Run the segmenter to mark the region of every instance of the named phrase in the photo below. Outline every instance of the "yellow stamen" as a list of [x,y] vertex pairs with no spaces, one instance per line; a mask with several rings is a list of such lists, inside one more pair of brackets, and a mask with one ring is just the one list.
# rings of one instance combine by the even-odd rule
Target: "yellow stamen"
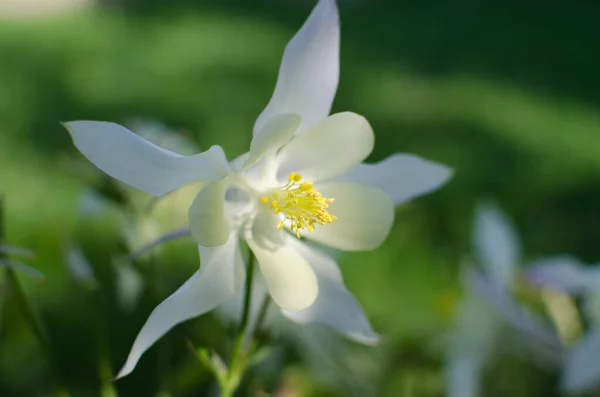
[[313,186],[312,182],[305,182],[300,185],[300,189],[303,191],[308,191],[312,190]]
[[[312,233],[317,225],[327,225],[338,219],[327,211],[328,203],[332,203],[335,199],[323,197],[321,193],[315,191],[313,187],[313,183],[309,181],[302,182],[302,175],[292,172],[288,177],[288,182],[277,191],[273,193],[271,201],[267,196],[261,197],[261,201],[264,205],[270,202],[270,209],[277,214],[282,213],[286,220],[290,220],[290,229],[299,239],[301,236],[300,231],[305,229]],[[277,225],[278,230],[284,228],[284,220]]]

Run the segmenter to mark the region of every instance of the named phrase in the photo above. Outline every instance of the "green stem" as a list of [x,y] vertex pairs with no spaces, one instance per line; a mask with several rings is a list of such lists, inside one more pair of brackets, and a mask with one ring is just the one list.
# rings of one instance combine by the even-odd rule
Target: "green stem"
[[252,332],[253,338],[259,331],[261,326],[266,317],[270,303],[271,302],[270,295],[267,293],[264,298],[263,302],[261,306],[257,321],[254,328],[253,333]]
[[[10,266],[6,266],[6,271],[8,280],[16,296],[16,299],[21,307],[21,311],[32,330],[40,345],[43,354],[46,360],[55,384],[56,395],[60,397],[69,397],[70,395],[63,381],[58,369],[58,365],[53,356],[52,351],[44,333],[34,314],[30,304],[15,272]],[[5,224],[4,201],[0,196],[0,244],[4,243],[6,236]],[[3,254],[0,253],[0,260],[3,259]]]
[[242,336],[242,340],[248,324],[250,313],[251,302],[251,298],[253,283],[254,270],[256,262],[256,259],[253,253],[250,250],[250,255],[249,262],[247,267],[247,271],[245,287],[244,303],[241,320],[238,332],[238,336]]
[[117,397],[117,392],[112,379],[114,375],[110,361],[110,346],[108,332],[106,325],[106,309],[101,291],[98,286],[88,287],[80,285],[82,292],[88,300],[93,316],[95,334],[98,359],[98,375],[101,386],[100,397]]
[[244,297],[242,314],[235,345],[232,356],[230,361],[228,375],[225,381],[221,386],[221,397],[232,397],[240,383],[247,362],[246,357],[248,353],[244,351],[243,346],[250,315],[252,289],[254,272],[256,261],[254,254],[250,250],[250,256],[246,273],[245,292]]

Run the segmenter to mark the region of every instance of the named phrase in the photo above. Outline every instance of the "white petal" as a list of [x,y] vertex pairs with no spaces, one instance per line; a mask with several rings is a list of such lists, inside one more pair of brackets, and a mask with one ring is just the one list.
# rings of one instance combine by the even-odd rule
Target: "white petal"
[[[548,354],[547,359],[556,359],[556,353],[560,354],[561,347],[561,343],[556,334],[552,325],[528,311],[526,307],[516,301],[505,286],[501,285],[490,279],[478,271],[471,270],[467,272],[466,282],[468,287],[473,293],[477,295],[479,300],[486,303],[499,318],[505,323],[511,325],[512,329],[519,332],[520,337],[528,338],[529,343],[525,347],[531,350],[534,354],[541,353]],[[542,344],[546,353],[540,350]]]
[[287,234],[278,229],[278,225],[280,221],[279,216],[275,214],[270,210],[263,209],[257,213],[252,224],[252,240],[263,248],[266,249],[275,249],[289,241],[287,238]]
[[335,198],[334,202],[330,204],[327,210],[338,219],[327,225],[316,225],[314,232],[303,234],[308,238],[329,246],[346,251],[358,251],[375,249],[385,240],[394,222],[394,206],[390,196],[381,190],[376,188],[350,183],[339,182],[316,185],[315,190],[322,193],[324,197]]
[[482,374],[486,365],[490,360],[494,345],[498,342],[498,338],[502,323],[496,311],[490,305],[486,298],[483,299],[470,277],[471,273],[462,274],[466,294],[461,298],[457,309],[453,328],[447,341],[447,363],[444,369],[444,375],[446,383],[446,397],[479,397],[482,380]]
[[285,146],[281,149],[277,160],[279,164],[278,176],[281,180],[285,180],[291,171],[301,174],[306,180],[319,181],[335,177],[350,169],[361,162],[371,153],[374,143],[374,134],[372,128],[364,117],[350,112],[345,112],[332,115],[294,138]]
[[600,268],[596,267],[586,267],[577,259],[567,255],[537,260],[527,267],[525,271],[525,276],[530,283],[543,287],[547,287],[573,294],[580,294],[595,288],[600,287]]
[[228,183],[225,179],[220,181],[209,183],[198,194],[189,209],[189,219],[192,235],[199,245],[207,247],[211,247],[223,244],[228,240],[231,228],[225,214],[225,194],[228,187]]
[[600,328],[596,327],[591,329],[570,351],[567,356],[564,370],[562,376],[561,385],[562,389],[568,392],[577,394],[592,390],[600,385],[600,366],[598,363],[598,358],[600,354]]
[[229,169],[223,150],[218,146],[211,147],[208,151],[188,157],[178,155],[146,141],[124,127],[114,123],[90,121],[74,121],[63,124],[71,135],[74,143],[84,156],[100,169],[109,175],[135,188],[156,196],[161,196],[186,184],[198,180],[218,180],[228,175]]
[[373,330],[362,308],[356,299],[345,287],[341,273],[335,261],[323,253],[299,241],[293,241],[295,248],[312,267],[317,276],[318,282],[319,294],[314,304],[307,308],[299,311],[283,311],[284,315],[292,320],[303,324],[310,323],[320,323],[328,325],[351,339],[367,344],[376,344],[380,338]]
[[466,353],[464,354],[459,354],[450,357],[444,369],[444,374],[446,385],[445,397],[480,397],[480,392],[482,380],[482,374],[484,367],[480,359],[479,355]]
[[274,93],[269,103],[257,120],[254,127],[255,134],[261,130],[266,120],[276,114],[283,113],[292,113],[299,114],[302,118],[302,130],[325,118],[329,114],[338,84],[339,76],[339,17],[336,5],[334,0],[321,0],[303,26],[288,44],[285,50]]
[[242,287],[244,280],[244,270],[237,235],[233,232],[225,245],[213,248],[200,247],[201,268],[175,292],[159,305],[153,311],[137,337],[125,364],[116,378],[125,376],[132,372],[141,356],[149,348],[159,339],[177,324],[210,311],[222,302],[234,295],[238,289]]
[[249,151],[238,156],[231,161],[230,164],[231,169],[235,172],[241,172],[245,163],[246,163],[249,157]]
[[600,324],[600,288],[594,288],[594,289],[585,294],[583,298],[582,307],[582,312],[588,321],[593,324]]
[[[258,262],[262,273],[266,281],[270,294],[277,305],[286,310],[301,310],[311,305],[318,296],[318,283],[314,271],[302,256],[294,248],[291,244],[285,244],[272,248],[268,248],[248,239],[248,243]],[[288,241],[293,237],[287,236],[286,241]]]
[[474,249],[483,266],[485,266],[493,281],[501,285],[511,285],[520,257],[520,243],[510,222],[506,215],[495,205],[491,203],[483,203],[478,206],[476,213],[474,228]]
[[378,163],[372,164],[359,164],[344,174],[334,179],[334,181],[351,182],[377,187],[390,195],[396,206],[400,204],[438,189],[449,180],[452,174],[452,170],[444,165],[426,160],[418,156],[410,154],[394,154]]
[[254,164],[264,155],[274,153],[291,139],[301,122],[301,117],[296,114],[288,114],[284,113],[275,115],[266,121],[259,134],[255,135],[251,142],[249,155],[243,167],[245,169]]

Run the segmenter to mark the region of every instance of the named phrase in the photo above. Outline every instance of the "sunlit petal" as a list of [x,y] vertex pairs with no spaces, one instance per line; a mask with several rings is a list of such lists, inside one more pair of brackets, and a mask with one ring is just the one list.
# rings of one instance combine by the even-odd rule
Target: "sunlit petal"
[[153,311],[137,337],[125,364],[119,373],[118,378],[125,376],[132,372],[141,356],[150,347],[173,327],[184,321],[200,315],[214,308],[222,302],[234,295],[238,289],[242,287],[244,280],[244,270],[237,235],[232,232],[226,244],[212,248],[200,247],[201,268],[175,292],[159,305]]
[[378,343],[379,337],[373,330],[362,308],[356,299],[345,287],[341,273],[335,261],[325,254],[299,241],[293,241],[293,245],[296,249],[312,267],[317,276],[319,288],[319,294],[314,304],[307,308],[299,311],[283,311],[284,315],[290,319],[300,323],[320,323],[328,325],[351,339],[367,344]]
[[100,169],[109,175],[135,188],[156,196],[161,196],[186,184],[198,180],[217,180],[225,177],[230,171],[223,150],[218,146],[211,147],[208,151],[187,157],[179,155],[159,147],[141,138],[124,127],[114,123],[91,121],[74,121],[63,124],[71,135],[74,143],[84,156]]
[[[318,296],[318,283],[313,269],[303,257],[294,248],[292,244],[283,244],[276,247],[270,248],[258,244],[250,239],[248,243],[258,262],[262,273],[266,281],[270,294],[277,305],[286,310],[301,310],[311,305]],[[288,241],[293,237],[287,236],[286,241]]]
[[283,113],[290,113],[299,114],[302,118],[301,130],[309,127],[324,118],[329,114],[338,84],[339,74],[339,17],[336,5],[334,0],[320,0],[318,4],[306,22],[288,44],[285,50],[274,93],[269,103],[257,120],[254,127],[254,134],[258,133],[269,118],[276,114]]
[[296,114],[284,114],[276,114],[265,122],[259,134],[255,135],[251,142],[249,155],[243,167],[245,169],[254,164],[265,154],[272,154],[290,140],[300,125],[302,119]]
[[350,183],[339,182],[322,184],[315,186],[315,190],[321,192],[323,196],[335,198],[334,202],[330,204],[328,209],[331,214],[338,218],[330,224],[315,226],[314,232],[304,234],[305,237],[335,248],[347,251],[355,251],[370,250],[378,247],[386,238],[394,222],[394,205],[389,195],[377,188]]
[[285,180],[292,171],[301,174],[306,180],[319,181],[337,176],[350,169],[361,162],[371,153],[374,143],[374,136],[372,128],[364,117],[350,112],[346,112],[333,115],[315,125],[293,139],[281,149],[277,159],[279,166],[278,175],[281,180]]

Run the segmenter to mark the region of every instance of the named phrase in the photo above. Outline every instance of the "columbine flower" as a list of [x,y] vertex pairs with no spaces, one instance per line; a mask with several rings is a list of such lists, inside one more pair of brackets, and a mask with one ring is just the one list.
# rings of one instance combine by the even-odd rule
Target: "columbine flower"
[[600,367],[597,363],[600,352],[600,269],[598,265],[586,266],[574,257],[565,255],[535,261],[526,271],[526,277],[528,281],[536,286],[566,293],[574,297],[581,297],[583,312],[587,321],[590,325],[590,329],[568,348],[561,377],[561,387],[566,393],[578,395],[596,389],[600,386]]
[[302,322],[323,322],[350,336],[368,339],[374,335],[359,305],[345,287],[335,261],[319,260],[320,253],[304,243],[304,238],[342,250],[353,251],[375,249],[385,239],[393,222],[395,205],[433,190],[448,180],[450,172],[447,168],[412,155],[394,155],[376,164],[360,164],[371,152],[374,142],[373,132],[367,121],[359,115],[348,112],[328,116],[337,87],[339,70],[339,22],[335,0],[321,0],[307,21],[286,47],[273,97],[255,123],[249,152],[228,164],[221,147],[215,146],[203,153],[187,157],[180,156],[148,143],[123,127],[111,123],[80,121],[66,124],[75,144],[84,155],[106,173],[152,195],[162,195],[198,179],[206,182],[189,209],[191,231],[199,247],[202,266],[183,286],[155,309],[141,331],[119,376],[130,374],[143,353],[175,324],[209,311],[234,295],[243,285],[245,273],[239,246],[239,239],[245,240],[255,256],[272,298],[288,316]]
[[[466,269],[462,279],[466,292],[458,308],[455,327],[450,337],[445,374],[447,385],[447,397],[476,397],[482,394],[480,390],[483,371],[494,355],[494,350],[501,340],[509,336],[522,348],[533,354],[527,356],[547,364],[555,365],[560,362],[561,347],[558,339],[550,326],[531,314],[513,296],[515,281],[521,256],[519,240],[507,216],[491,203],[485,203],[478,206],[475,218],[473,240],[476,261],[484,268],[482,270]],[[508,335],[503,331],[508,330],[513,331]]]

